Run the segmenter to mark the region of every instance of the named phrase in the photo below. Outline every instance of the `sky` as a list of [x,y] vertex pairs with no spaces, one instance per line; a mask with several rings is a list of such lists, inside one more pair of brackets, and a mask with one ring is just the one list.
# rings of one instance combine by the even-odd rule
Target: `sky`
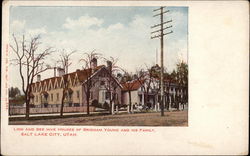
[[[151,32],[158,29],[151,29],[150,27],[160,22],[160,16],[152,17],[159,12],[152,12],[159,7],[114,6],[116,7],[107,6],[90,6],[56,7],[12,6],[10,9],[10,23],[9,28],[10,38],[13,33],[19,39],[24,33],[27,40],[34,36],[41,35],[41,44],[38,50],[42,50],[48,47],[52,47],[56,51],[45,61],[52,66],[63,49],[69,52],[76,50],[72,57],[73,63],[69,68],[69,72],[73,72],[77,69],[81,69],[82,65],[79,61],[80,58],[84,57],[83,53],[95,50],[99,53],[108,58],[111,56],[118,59],[117,65],[130,72],[135,72],[137,69],[144,68],[160,62],[160,39],[151,39]],[[165,24],[173,27],[164,32],[172,31],[174,32],[164,37],[164,65],[170,73],[176,67],[176,63],[182,61],[187,62],[188,50],[188,7],[166,7],[165,9],[171,11],[163,15],[165,21],[173,19],[171,24]],[[10,79],[9,86],[12,86],[21,88],[20,79],[18,73],[17,66],[10,65],[9,74]],[[53,70],[49,70],[41,74],[42,79],[48,78],[53,76]],[[15,58],[15,54],[10,50],[9,60]],[[98,60],[98,65],[106,63],[102,60]],[[13,38],[10,39],[10,44],[13,44]],[[17,73],[16,75],[12,75],[12,73]]]

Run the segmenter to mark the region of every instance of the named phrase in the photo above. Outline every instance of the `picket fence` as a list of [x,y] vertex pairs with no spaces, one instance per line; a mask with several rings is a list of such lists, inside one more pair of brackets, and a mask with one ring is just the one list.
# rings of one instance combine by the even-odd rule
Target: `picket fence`
[[[56,113],[60,113],[61,108],[59,107],[50,107],[46,108],[30,108],[30,114],[45,114]],[[86,106],[84,107],[64,107],[63,110],[64,113],[75,112],[87,112],[87,108]],[[10,108],[9,111],[9,115],[22,115],[26,113],[26,108]],[[95,111],[95,107],[90,106],[89,111],[90,109],[90,113],[91,112]]]

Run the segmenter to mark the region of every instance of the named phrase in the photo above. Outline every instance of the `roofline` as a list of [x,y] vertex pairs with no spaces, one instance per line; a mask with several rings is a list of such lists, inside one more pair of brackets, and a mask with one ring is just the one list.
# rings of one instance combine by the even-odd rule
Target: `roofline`
[[[102,67],[96,71],[91,75],[89,79],[91,79],[94,75],[95,77],[96,73],[98,73],[101,69],[105,67],[104,65],[103,67]],[[82,85],[88,81],[86,79],[83,83],[82,81]]]
[[[112,76],[112,74],[110,74],[112,78],[113,79],[114,79],[116,83],[121,87],[119,88],[123,88],[123,86],[119,83],[117,79]],[[106,67],[105,66],[105,70],[107,70],[108,71]]]
[[[95,73],[91,75],[89,79],[91,79],[93,77],[100,71],[104,68],[106,71],[107,69],[105,68],[107,67],[103,65],[100,69],[98,69]],[[111,74],[112,79],[114,79],[117,84],[118,84],[120,88],[124,88],[123,87]],[[82,85],[88,81],[86,79],[83,83],[82,81]]]

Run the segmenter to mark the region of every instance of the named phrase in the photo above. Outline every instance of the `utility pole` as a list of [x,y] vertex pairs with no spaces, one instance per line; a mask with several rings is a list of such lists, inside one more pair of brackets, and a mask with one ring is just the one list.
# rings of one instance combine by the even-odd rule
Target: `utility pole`
[[172,22],[172,20],[166,21],[164,21],[163,16],[165,13],[169,12],[169,10],[165,11],[164,10],[165,7],[161,7],[152,11],[154,12],[159,11],[161,12],[157,14],[152,17],[160,16],[160,24],[157,24],[151,27],[152,29],[154,28],[158,28],[160,25],[160,29],[156,30],[150,33],[153,34],[158,33],[158,35],[152,36],[151,39],[158,38],[160,38],[161,52],[160,57],[161,55],[161,65],[160,84],[161,92],[160,90],[161,96],[160,102],[161,110],[161,116],[164,116],[164,80],[163,82],[164,66],[163,60],[164,54],[163,55],[164,49],[163,50],[164,45],[164,36],[174,32],[171,30],[170,32],[164,33],[164,30],[168,29],[172,27],[172,25],[164,27],[163,26],[168,23]]
[[156,49],[156,61],[155,65],[158,64],[158,49]]

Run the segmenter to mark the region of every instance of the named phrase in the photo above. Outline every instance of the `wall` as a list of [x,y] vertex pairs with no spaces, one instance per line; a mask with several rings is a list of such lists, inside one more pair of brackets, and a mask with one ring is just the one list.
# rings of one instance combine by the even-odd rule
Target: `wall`
[[[131,91],[131,100],[132,104],[136,104],[135,103],[139,104],[140,103],[139,99],[138,92],[136,89],[135,91]],[[124,104],[128,105],[129,103],[129,93],[127,90],[126,92],[122,92],[122,100],[123,104]]]

